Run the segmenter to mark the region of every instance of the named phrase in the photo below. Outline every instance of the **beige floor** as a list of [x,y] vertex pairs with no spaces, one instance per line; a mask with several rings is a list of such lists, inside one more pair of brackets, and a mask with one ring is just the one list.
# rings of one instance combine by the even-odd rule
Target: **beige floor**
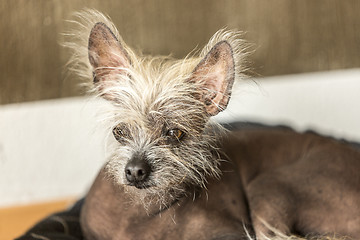
[[75,201],[73,199],[67,199],[63,200],[35,204],[23,206],[14,207],[6,208],[0,208],[0,240],[10,240],[15,238],[24,233],[28,229],[33,226],[36,222],[43,218],[52,213],[66,208]]

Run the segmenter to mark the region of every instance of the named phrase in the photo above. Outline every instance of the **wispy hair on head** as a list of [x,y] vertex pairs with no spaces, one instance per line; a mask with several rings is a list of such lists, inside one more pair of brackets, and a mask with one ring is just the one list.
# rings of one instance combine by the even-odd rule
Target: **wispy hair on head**
[[[70,69],[80,77],[87,80],[90,91],[110,102],[100,118],[105,121],[109,131],[117,126],[124,135],[121,142],[109,141],[106,169],[110,177],[129,192],[136,195],[135,199],[147,203],[155,201],[165,205],[170,201],[186,193],[189,187],[195,186],[206,188],[207,178],[212,177],[217,179],[220,175],[219,166],[221,158],[216,145],[220,127],[209,121],[211,117],[225,109],[230,98],[233,82],[242,78],[247,69],[245,65],[249,46],[242,38],[242,33],[223,29],[217,32],[203,49],[180,60],[167,56],[146,56],[131,49],[122,39],[110,18],[94,10],[87,9],[74,15],[75,20],[69,22],[73,27],[71,31],[65,34],[67,40],[64,45],[72,51],[72,56],[69,62]],[[124,172],[125,165],[139,152],[152,167],[147,183],[152,187],[141,189],[126,186],[127,181]],[[178,128],[186,135],[184,139],[173,142],[168,141],[167,131]]]

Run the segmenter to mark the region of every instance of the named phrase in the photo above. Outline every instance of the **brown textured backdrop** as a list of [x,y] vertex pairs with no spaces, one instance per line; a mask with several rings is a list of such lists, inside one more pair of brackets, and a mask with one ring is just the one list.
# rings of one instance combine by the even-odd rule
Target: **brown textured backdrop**
[[253,70],[263,76],[356,67],[360,67],[360,1],[355,0],[232,0],[110,0],[0,0],[0,104],[56,98],[78,95],[77,80],[64,77],[64,66],[68,57],[63,49],[59,46],[60,32],[64,32],[64,20],[70,18],[71,12],[80,10],[85,7],[98,9],[110,15],[126,42],[131,46],[144,49],[145,53],[160,54],[172,54],[177,57],[183,57],[197,45],[202,46],[216,30],[225,26],[246,31],[246,39],[256,45],[257,50],[251,57]]

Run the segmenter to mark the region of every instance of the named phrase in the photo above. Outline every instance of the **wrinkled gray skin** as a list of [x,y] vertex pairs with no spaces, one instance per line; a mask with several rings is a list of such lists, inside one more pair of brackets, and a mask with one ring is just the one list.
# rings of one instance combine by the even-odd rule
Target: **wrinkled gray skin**
[[[100,173],[88,195],[81,216],[81,222],[86,239],[220,239],[246,239],[244,226],[253,226],[256,234],[265,233],[271,236],[271,232],[254,216],[259,217],[283,233],[295,233],[301,235],[321,235],[328,234],[332,237],[334,232],[341,236],[347,236],[358,240],[360,232],[360,153],[344,144],[309,133],[299,134],[290,130],[278,129],[262,129],[258,130],[241,130],[230,133],[218,143],[230,161],[221,165],[223,173],[220,180],[209,180],[207,191],[203,190],[196,194],[195,200],[192,196],[182,198],[169,208],[159,213],[147,215],[142,206],[133,205],[121,188],[115,185]],[[247,229],[251,232],[251,227]]]

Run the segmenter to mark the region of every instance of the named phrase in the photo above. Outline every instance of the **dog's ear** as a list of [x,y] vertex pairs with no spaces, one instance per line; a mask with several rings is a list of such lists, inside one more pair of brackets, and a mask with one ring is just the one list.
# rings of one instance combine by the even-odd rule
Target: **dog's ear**
[[206,112],[211,116],[215,115],[226,108],[230,98],[232,86],[235,78],[235,67],[231,45],[226,41],[221,41],[215,45],[201,61],[194,70],[191,76],[191,81],[195,82],[201,87],[196,95],[196,96],[200,101],[204,103]]
[[116,81],[118,76],[122,74],[127,74],[127,70],[131,64],[126,51],[120,43],[112,31],[103,23],[95,24],[90,33],[88,45],[88,55],[90,63],[93,67],[94,83],[99,85],[100,90],[102,90],[111,84],[112,81]]

